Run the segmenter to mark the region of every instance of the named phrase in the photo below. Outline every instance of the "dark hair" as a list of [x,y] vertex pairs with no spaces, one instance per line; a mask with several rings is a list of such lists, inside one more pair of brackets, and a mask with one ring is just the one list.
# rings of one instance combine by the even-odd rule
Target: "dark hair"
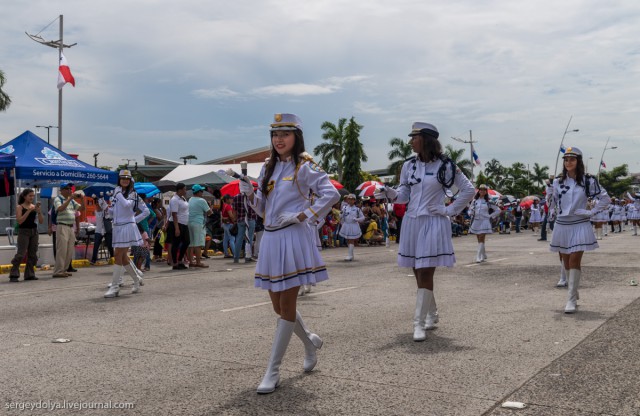
[[25,189],[19,194],[18,203],[20,205],[24,203],[26,199],[26,198],[29,194],[34,192],[34,190],[29,188]]
[[[582,155],[579,155],[575,158],[577,159],[576,172],[576,177],[575,179],[577,184],[584,187],[584,181],[585,169],[583,161]],[[560,179],[559,183],[564,183],[564,182],[568,176],[568,172],[564,164],[564,156],[563,158],[563,170]]]
[[434,161],[442,155],[442,146],[438,139],[437,139],[432,136],[428,136],[423,134],[419,134],[412,137],[418,136],[422,137],[422,148],[418,154],[419,159],[424,162],[429,162]]
[[213,197],[217,199],[221,199],[221,191],[218,189],[214,189],[212,193]]
[[[268,185],[279,156],[272,144],[271,146],[270,157],[265,166],[265,171],[262,182],[261,187],[262,194],[266,197],[268,197]],[[302,131],[297,128],[294,132],[295,140],[292,151],[292,156],[294,164],[297,166],[300,160],[300,154],[305,151],[304,140]],[[272,131],[270,137],[274,136]]]
[[176,184],[176,192],[181,190],[187,187],[186,186],[184,183],[180,182]]
[[[486,192],[484,197],[485,201],[489,202],[489,196],[488,189],[484,188],[481,189],[486,189],[484,190],[488,192]],[[479,198],[480,194],[480,190],[479,188],[474,197],[474,200],[477,200]]]
[[145,193],[139,193],[138,196],[143,199],[147,199],[145,198],[147,197]]
[[130,192],[134,190],[134,181],[129,178],[127,178],[131,180],[130,181],[127,187],[125,188],[124,189],[120,183],[120,179],[121,181],[122,177],[119,177],[118,180],[118,186],[120,186],[122,190],[122,192],[126,199],[127,198],[128,198]]

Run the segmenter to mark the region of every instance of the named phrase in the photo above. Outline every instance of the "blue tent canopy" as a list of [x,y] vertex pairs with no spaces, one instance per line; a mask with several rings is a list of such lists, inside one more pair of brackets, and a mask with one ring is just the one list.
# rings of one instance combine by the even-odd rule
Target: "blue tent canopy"
[[116,183],[118,173],[97,168],[74,158],[52,146],[33,133],[28,130],[0,147],[0,155],[6,154],[15,156],[16,179],[23,181],[24,186],[33,186],[46,187],[57,186],[63,182],[71,182],[75,184],[108,183]]
[[15,165],[15,156],[0,153],[0,168],[13,168]]

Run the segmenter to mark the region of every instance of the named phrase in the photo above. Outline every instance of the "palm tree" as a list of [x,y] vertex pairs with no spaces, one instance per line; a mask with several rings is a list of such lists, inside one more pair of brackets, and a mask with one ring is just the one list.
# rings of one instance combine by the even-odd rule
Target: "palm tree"
[[10,105],[11,103],[11,98],[1,89],[4,85],[5,81],[5,77],[4,73],[1,69],[0,72],[0,112],[6,111]]
[[353,116],[345,129],[345,139],[343,167],[344,180],[340,181],[347,190],[354,190],[362,182],[361,171],[361,161],[366,161],[367,159],[363,146],[359,139],[360,132],[363,127],[362,125],[357,124]]
[[531,175],[531,179],[533,183],[538,185],[538,186],[542,187],[547,179],[549,174],[549,166],[541,166],[536,162],[533,166],[533,172]]
[[465,151],[464,149],[455,149],[450,145],[446,145],[444,153],[450,158],[467,178],[472,179],[472,171],[473,163],[468,159],[463,159],[462,156]]
[[410,144],[399,138],[395,137],[390,140],[389,144],[393,148],[388,154],[388,159],[393,162],[388,167],[389,173],[394,173],[394,183],[399,183],[399,178],[400,172],[405,160],[410,157],[413,152],[412,147]]
[[496,179],[504,176],[504,168],[498,160],[494,158],[484,164],[484,172],[488,177],[492,177]]
[[346,118],[340,118],[337,125],[327,121],[323,122],[321,129],[325,131],[322,135],[324,142],[314,148],[313,152],[320,157],[320,164],[324,170],[330,173],[337,173],[338,177],[338,181],[342,183],[343,163],[343,151],[345,143],[345,127],[347,120]]

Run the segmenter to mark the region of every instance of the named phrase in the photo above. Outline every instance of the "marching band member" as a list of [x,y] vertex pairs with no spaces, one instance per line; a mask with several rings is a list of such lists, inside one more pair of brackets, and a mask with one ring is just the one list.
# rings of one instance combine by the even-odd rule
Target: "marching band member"
[[348,254],[345,258],[345,261],[352,261],[354,258],[354,245],[362,235],[360,225],[365,219],[364,215],[361,209],[355,205],[356,197],[354,194],[348,194],[345,199],[346,204],[343,205],[341,213],[341,227],[339,233],[348,243]]
[[542,221],[542,215],[541,211],[542,207],[539,204],[540,201],[536,198],[530,208],[530,215],[529,222],[531,226],[531,230],[535,235],[536,231],[536,227],[539,226]]
[[[474,187],[449,158],[442,153],[442,144],[438,141],[439,133],[436,127],[429,123],[415,122],[412,127],[410,143],[413,150],[417,155],[408,159],[402,166],[399,189],[383,188],[376,191],[375,195],[377,200],[387,198],[396,203],[408,203],[403,221],[398,258],[399,267],[413,267],[418,289],[414,317],[413,341],[425,341],[427,329],[433,329],[438,321],[437,310],[435,304],[433,279],[436,267],[444,266],[452,267],[455,261],[449,216],[454,216],[464,209],[474,196]],[[454,202],[445,207],[445,191],[454,185],[460,190]]]
[[492,219],[497,218],[501,213],[500,208],[491,202],[488,195],[488,188],[485,184],[481,184],[470,206],[471,226],[468,232],[477,236],[478,248],[476,259],[476,263],[484,262],[487,258],[485,250],[485,244],[486,234],[493,234]]
[[[563,156],[563,170],[561,176],[553,181],[553,192],[547,195],[548,206],[554,206],[557,217],[550,247],[551,251],[561,253],[568,278],[568,298],[564,312],[570,314],[575,312],[579,295],[578,291],[581,277],[581,261],[584,251],[592,251],[599,247],[590,224],[590,218],[593,214],[605,209],[610,201],[608,194],[598,183],[594,177],[585,173],[582,151],[575,147],[568,147]],[[597,198],[598,202],[592,210],[586,209],[588,197]]]
[[144,244],[136,223],[149,216],[149,211],[146,205],[134,189],[134,182],[130,170],[120,170],[118,184],[112,197],[112,207],[113,229],[112,242],[115,253],[115,261],[112,282],[104,297],[111,298],[118,296],[120,287],[120,275],[126,271],[132,278],[134,282],[132,294],[140,292],[140,283],[139,274],[132,264],[128,254],[131,246]]
[[637,229],[640,224],[640,193],[636,193],[634,197],[630,193],[626,193],[629,199],[632,203],[628,205],[629,209],[628,214],[628,219],[632,222],[633,230],[633,236],[638,236]]
[[[300,314],[296,309],[296,304],[299,287],[305,284],[313,285],[328,278],[327,270],[314,241],[310,238],[308,218],[323,219],[339,198],[339,194],[329,180],[328,176],[305,151],[301,120],[295,114],[276,114],[271,129],[271,155],[263,167],[258,180],[259,187],[255,194],[252,184],[240,180],[240,191],[247,195],[252,207],[264,220],[265,232],[261,242],[255,276],[255,286],[267,290],[278,318],[276,331],[267,370],[257,390],[259,394],[272,393],[280,383],[280,366],[293,332],[301,339],[305,347],[304,370],[308,372],[313,370],[317,362],[317,351],[322,345],[322,339],[307,329]],[[311,205],[309,198],[311,192],[318,196]]]

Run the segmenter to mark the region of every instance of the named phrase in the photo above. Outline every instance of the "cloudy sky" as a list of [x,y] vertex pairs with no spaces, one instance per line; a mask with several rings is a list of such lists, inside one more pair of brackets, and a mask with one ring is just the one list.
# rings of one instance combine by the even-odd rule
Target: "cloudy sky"
[[[0,141],[6,142],[28,129],[46,139],[46,130],[34,126],[57,124],[57,51],[31,41],[23,32],[38,33],[60,14],[64,14],[64,43],[79,43],[64,52],[78,84],[64,87],[63,149],[92,164],[92,153],[100,152],[99,165],[117,166],[125,157],[142,163],[144,154],[176,160],[191,153],[203,161],[269,144],[268,126],[275,112],[293,112],[302,117],[308,151],[321,142],[321,122],[353,117],[364,126],[361,137],[370,161],[363,166],[371,170],[387,166],[388,141],[393,137],[406,137],[413,121],[430,121],[440,129],[442,143],[461,147],[450,136],[468,138],[471,129],[481,161],[497,158],[504,164],[537,162],[554,168],[558,147],[570,117],[572,121],[564,144],[581,147],[594,172],[608,136],[615,150],[607,150],[604,159],[608,167],[628,162],[631,172],[640,172],[640,3],[636,0],[576,0],[523,2],[502,0],[325,0],[314,2],[287,0],[239,0],[234,2],[214,0],[113,0],[106,2],[32,0],[3,2],[3,23],[0,27],[0,67],[7,77],[4,89],[14,100],[7,113],[0,113]],[[58,39],[58,21],[40,33],[46,39]],[[51,130],[52,143],[57,143],[57,130]]]

